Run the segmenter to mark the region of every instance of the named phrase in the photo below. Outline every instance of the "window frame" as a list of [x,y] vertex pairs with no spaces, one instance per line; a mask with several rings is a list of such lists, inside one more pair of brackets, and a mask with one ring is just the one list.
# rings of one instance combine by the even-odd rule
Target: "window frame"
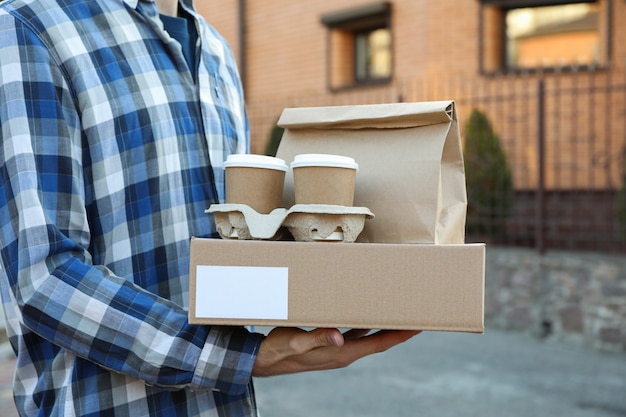
[[[484,76],[506,74],[521,74],[551,72],[559,72],[588,71],[600,69],[608,69],[611,65],[612,37],[612,0],[480,0],[478,34],[479,41],[478,52],[479,73]],[[600,23],[602,54],[601,62],[595,63],[575,65],[553,66],[519,67],[508,67],[506,60],[507,49],[506,42],[506,12],[515,9],[574,4],[582,3],[596,3],[601,5],[598,18]],[[500,32],[497,47],[491,47],[498,57],[493,61],[497,61],[495,69],[487,68],[488,54],[485,44],[485,34],[486,30],[485,15],[488,8],[500,13],[496,30]]]
[[[326,28],[327,45],[326,50],[326,76],[327,90],[334,92],[391,83],[394,70],[393,35],[391,17],[391,3],[387,1],[382,1],[329,13],[322,15],[320,21]],[[390,33],[391,70],[388,77],[368,77],[360,81],[357,76],[357,63],[356,38],[357,34],[369,33],[383,28],[388,29]],[[341,59],[350,60],[351,74],[349,82],[341,81],[336,83],[335,64],[333,57],[337,54],[335,49],[339,48],[333,38],[338,32],[349,38],[351,53]]]

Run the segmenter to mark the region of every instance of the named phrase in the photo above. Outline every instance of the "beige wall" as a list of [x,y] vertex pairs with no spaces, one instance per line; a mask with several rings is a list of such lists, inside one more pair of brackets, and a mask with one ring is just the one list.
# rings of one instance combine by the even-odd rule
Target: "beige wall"
[[[320,105],[362,104],[400,101],[457,100],[461,127],[476,101],[490,104],[485,108],[503,138],[505,148],[514,156],[516,185],[521,188],[532,187],[537,177],[536,118],[530,106],[535,105],[537,75],[487,77],[479,73],[479,0],[392,0],[392,27],[394,62],[392,82],[381,86],[353,89],[337,92],[329,92],[327,76],[328,67],[327,30],[319,21],[323,14],[371,3],[367,0],[247,0],[246,98],[250,117],[253,153],[263,153],[270,129],[285,107]],[[609,98],[611,104],[596,96],[583,99],[574,106],[571,99],[547,99],[546,108],[556,126],[547,126],[548,159],[578,158],[589,151],[585,148],[568,150],[592,137],[600,138],[593,153],[608,154],[618,151],[625,139],[623,118],[626,94],[615,92]],[[606,7],[607,1],[612,2],[611,66],[591,74],[594,78],[589,81],[581,80],[581,74],[565,74],[559,82],[548,77],[547,92],[572,86],[581,88],[583,81],[598,85],[607,77],[607,86],[626,85],[625,63],[626,58],[626,24],[626,2],[619,0],[601,0]],[[229,41],[239,57],[238,1],[199,0],[196,7]],[[561,171],[546,172],[548,185],[563,188],[615,186],[619,181],[618,164],[612,162],[611,168],[592,166],[584,169],[587,174],[573,176],[565,182],[555,176]],[[485,49],[497,47],[489,36],[499,37],[499,33],[490,33],[485,27]],[[487,100],[500,94],[507,94],[511,103]],[[483,62],[487,70],[492,67],[488,52]],[[612,174],[592,175],[599,168]],[[602,148],[608,141],[612,150],[605,152]],[[609,115],[602,109],[609,109],[615,116]]]
[[[247,0],[247,96],[252,101],[307,94],[327,94],[327,30],[319,21],[323,14],[370,3],[362,0],[319,0],[315,1],[273,0]],[[478,2],[446,0],[434,1],[397,0],[392,3],[392,17],[394,56],[393,81],[427,75],[440,75],[444,72],[471,71],[477,69]],[[236,29],[238,1],[205,0],[196,4],[198,8],[208,21],[227,37],[234,49],[238,49],[238,34]]]
[[[327,94],[327,30],[319,21],[323,14],[371,3],[369,0],[246,0],[247,56],[246,66],[248,99],[252,101],[269,100],[281,97]],[[461,73],[478,75],[479,61],[479,0],[436,0],[396,0],[392,2],[392,16],[394,59],[393,81],[387,88],[421,77],[445,78]],[[237,56],[239,56],[238,1],[198,0],[197,8],[229,41]],[[626,25],[621,24],[626,18],[626,2],[614,0],[601,0],[605,3],[611,1],[613,10],[612,63],[615,69],[623,69],[626,58],[626,43],[617,40],[626,39]],[[489,32],[486,27],[485,49],[493,49],[491,37],[496,38],[501,34]]]
[[[414,79],[428,77],[438,78],[459,72],[477,72],[478,2],[446,0],[433,1],[397,0],[392,2],[392,20],[394,63],[392,83],[338,93],[330,93],[328,75],[327,29],[320,21],[321,15],[370,3],[362,0],[247,0],[246,42],[247,46],[245,81],[248,107],[255,120],[251,120],[253,152],[263,152],[268,129],[286,105],[322,105],[330,102],[338,104],[360,102],[397,101],[400,96],[397,89],[411,90],[410,97],[403,93],[402,100],[427,100],[422,85],[415,84]],[[203,0],[197,2],[197,8],[203,16],[225,36],[239,60],[238,1]],[[255,103],[262,103],[263,109]]]

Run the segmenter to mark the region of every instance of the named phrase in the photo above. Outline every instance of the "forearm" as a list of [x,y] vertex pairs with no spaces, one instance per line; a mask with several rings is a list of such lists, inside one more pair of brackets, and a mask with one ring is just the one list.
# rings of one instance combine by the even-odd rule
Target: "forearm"
[[[38,334],[54,344],[111,370],[144,380],[149,384],[171,388],[190,387],[196,390],[210,389],[233,393],[240,392],[248,382],[261,336],[250,334],[243,329],[194,326],[187,323],[187,312],[179,306],[148,292],[121,278],[114,276],[106,268],[90,266],[80,261],[80,257],[64,255],[51,254],[46,260],[50,266],[53,258],[67,259],[47,273],[42,266],[36,265],[20,272],[12,288],[14,295],[21,307],[24,324]],[[38,269],[42,271],[41,277],[34,275]]]

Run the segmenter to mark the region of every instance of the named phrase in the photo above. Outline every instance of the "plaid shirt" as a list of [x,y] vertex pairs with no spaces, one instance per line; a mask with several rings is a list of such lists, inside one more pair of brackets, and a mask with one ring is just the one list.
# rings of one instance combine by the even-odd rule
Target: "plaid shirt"
[[14,389],[17,406],[22,416],[245,416],[257,414],[251,383],[251,371],[262,336],[240,328],[196,326],[187,322],[189,251],[190,236],[214,236],[214,224],[204,212],[211,202],[222,201],[224,192],[222,164],[227,154],[248,152],[247,122],[235,63],[224,41],[192,10],[190,0],[182,6],[196,17],[201,46],[197,53],[197,83],[193,79],[179,46],[163,29],[153,0],[6,0],[0,3],[0,257],[0,283],[10,339],[18,357]]

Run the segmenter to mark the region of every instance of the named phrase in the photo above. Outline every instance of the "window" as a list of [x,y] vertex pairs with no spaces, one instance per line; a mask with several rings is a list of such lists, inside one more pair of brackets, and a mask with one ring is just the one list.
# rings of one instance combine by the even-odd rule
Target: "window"
[[389,78],[391,74],[391,38],[389,28],[381,28],[368,31],[360,32],[355,34],[355,80],[357,83]]
[[610,1],[586,1],[494,0],[482,0],[480,20],[481,24],[481,49],[480,63],[482,71],[486,73],[602,67],[608,65],[609,35],[608,25]]
[[392,74],[392,42],[390,18],[390,4],[386,2],[378,2],[355,8],[327,14],[322,16],[321,21],[328,29],[328,83],[331,90],[389,82]]

